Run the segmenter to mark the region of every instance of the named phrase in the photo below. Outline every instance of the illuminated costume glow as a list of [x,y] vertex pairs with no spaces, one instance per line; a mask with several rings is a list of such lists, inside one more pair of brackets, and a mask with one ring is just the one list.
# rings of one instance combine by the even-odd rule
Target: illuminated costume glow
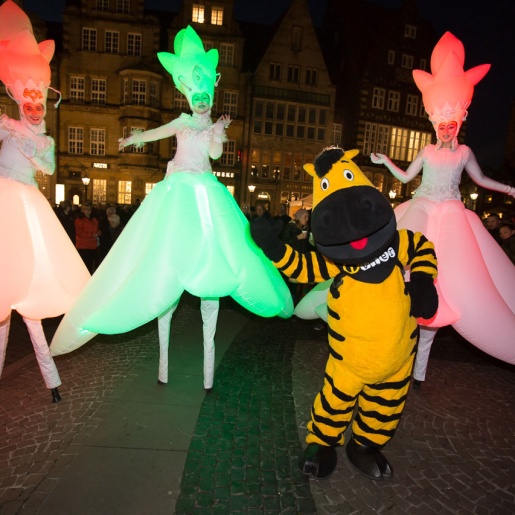
[[[44,115],[50,79],[50,62],[54,49],[54,41],[46,41],[37,45],[28,16],[13,2],[9,0],[0,7],[0,78],[10,95],[20,106],[20,120],[14,120],[3,114],[0,118],[0,216],[0,240],[2,244],[0,255],[0,373],[4,363],[12,309],[18,310],[25,321],[46,386],[52,390],[54,402],[61,400],[56,388],[61,384],[57,369],[51,356],[41,323],[41,319],[60,315],[67,311],[88,280],[89,274],[76,250],[46,198],[39,192],[35,176],[37,170],[50,176],[55,170],[54,140],[46,134]],[[24,110],[27,106],[40,110],[40,118],[27,117]]]
[[[175,84],[187,96],[194,115],[184,114],[161,127],[133,135],[119,143],[121,148],[131,144],[139,144],[177,135],[177,153],[168,164],[165,180],[157,183],[128,223],[74,306],[62,320],[50,347],[54,355],[69,352],[84,344],[98,333],[111,334],[126,332],[159,316],[160,334],[169,335],[169,320],[184,290],[203,299],[216,299],[223,296],[230,296],[251,312],[266,317],[291,316],[293,309],[291,296],[279,273],[252,240],[248,222],[228,190],[212,173],[210,158],[217,159],[222,153],[226,125],[231,121],[223,116],[213,125],[210,111],[217,74],[218,52],[213,49],[205,52],[201,41],[192,27],[180,31],[175,39],[175,54],[158,53],[159,60],[172,74]],[[162,354],[160,381],[167,382],[167,361]],[[205,386],[209,389],[211,380],[205,378]],[[161,336],[161,350],[166,344]]]

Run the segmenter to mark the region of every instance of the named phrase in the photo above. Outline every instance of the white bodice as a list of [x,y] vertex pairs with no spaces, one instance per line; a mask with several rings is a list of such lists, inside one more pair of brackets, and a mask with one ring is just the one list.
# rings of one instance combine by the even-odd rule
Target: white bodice
[[36,155],[50,159],[54,159],[53,155],[54,151],[54,142],[52,138],[42,133],[35,133],[26,123],[3,116],[0,120],[0,140],[2,140],[2,145],[0,151],[0,177],[11,178],[23,183],[38,187],[35,176],[37,170],[34,164],[20,151],[20,147],[27,143],[31,144],[35,147]]
[[175,156],[168,164],[166,176],[178,172],[187,172],[196,174],[203,173],[212,173],[211,165],[209,155],[210,144],[213,137],[213,124],[210,118],[203,120],[196,119],[191,116],[183,113],[176,121],[177,125],[176,133],[177,143],[177,150]]
[[415,192],[414,197],[423,197],[438,202],[450,200],[461,200],[461,196],[459,188],[462,172],[470,156],[470,148],[465,145],[459,145],[456,150],[445,148],[436,149],[435,145],[428,145],[423,150],[423,171],[421,185]]

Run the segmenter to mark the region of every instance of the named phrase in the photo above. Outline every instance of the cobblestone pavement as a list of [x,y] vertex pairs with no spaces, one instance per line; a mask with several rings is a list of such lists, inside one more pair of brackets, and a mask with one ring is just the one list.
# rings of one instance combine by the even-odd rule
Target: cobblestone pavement
[[[515,367],[502,364],[475,350],[449,330],[441,330],[435,341],[426,380],[420,392],[411,391],[396,435],[384,451],[396,472],[391,481],[371,482],[353,470],[342,449],[335,473],[326,481],[308,480],[297,471],[297,461],[302,448],[311,403],[321,385],[327,352],[326,334],[313,331],[313,322],[258,319],[249,315],[247,324],[238,334],[216,369],[214,392],[204,398],[186,459],[177,503],[166,509],[149,506],[147,511],[127,511],[123,514],[206,513],[433,514],[513,514],[515,505]],[[63,383],[63,402],[51,405],[22,324],[13,323],[6,368],[0,382],[0,515],[37,514],[78,462],[77,457],[106,417],[106,405],[140,375],[142,362],[157,362],[156,324],[149,324],[124,335],[102,337],[71,354],[56,358]],[[198,311],[187,305],[178,311],[172,327],[172,337],[181,338],[197,321]],[[53,515],[74,515],[81,513],[64,506]],[[45,321],[45,329],[50,337],[59,320]]]

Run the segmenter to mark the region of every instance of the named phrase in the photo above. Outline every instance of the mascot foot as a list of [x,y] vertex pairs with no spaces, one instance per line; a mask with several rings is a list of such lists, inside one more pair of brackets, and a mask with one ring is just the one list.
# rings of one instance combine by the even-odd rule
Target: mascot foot
[[311,475],[317,479],[326,479],[334,470],[337,463],[337,456],[335,448],[312,443],[308,445],[299,464],[300,471],[306,475]]
[[416,378],[413,382],[413,389],[416,390],[420,390],[421,388],[422,382],[420,380],[416,380]]
[[51,389],[52,403],[59,403],[61,400],[62,399],[60,395],[57,387]]
[[213,390],[213,388],[211,387],[209,388],[205,388],[205,393],[207,394],[211,394]]
[[393,471],[389,463],[382,453],[376,448],[369,446],[362,446],[356,443],[352,437],[346,447],[347,455],[350,461],[358,470],[361,473],[368,478],[374,480],[380,480],[392,477]]

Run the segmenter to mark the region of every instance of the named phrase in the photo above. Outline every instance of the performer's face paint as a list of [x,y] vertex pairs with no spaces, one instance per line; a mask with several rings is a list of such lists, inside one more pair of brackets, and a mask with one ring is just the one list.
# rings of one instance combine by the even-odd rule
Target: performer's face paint
[[208,93],[195,93],[192,97],[192,109],[194,113],[199,114],[204,114],[209,111],[211,107],[210,98]]
[[34,103],[28,102],[22,105],[23,113],[26,119],[33,125],[39,125],[43,121],[45,114],[45,109],[43,105],[39,103]]

